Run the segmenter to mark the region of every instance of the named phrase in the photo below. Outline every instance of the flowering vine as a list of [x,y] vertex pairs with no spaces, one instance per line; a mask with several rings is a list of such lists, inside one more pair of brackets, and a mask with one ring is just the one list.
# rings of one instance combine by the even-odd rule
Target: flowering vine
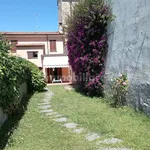
[[80,0],[75,6],[72,14],[67,20],[67,40],[68,38],[67,44],[69,60],[69,62],[73,70],[77,76],[82,76],[82,78],[78,78],[78,83],[81,88],[81,90],[85,92],[89,95],[98,95],[102,96],[103,94],[103,77],[105,70],[105,64],[107,52],[107,31],[106,29],[108,22],[112,20],[113,16],[110,9],[109,5],[104,2],[104,0]]

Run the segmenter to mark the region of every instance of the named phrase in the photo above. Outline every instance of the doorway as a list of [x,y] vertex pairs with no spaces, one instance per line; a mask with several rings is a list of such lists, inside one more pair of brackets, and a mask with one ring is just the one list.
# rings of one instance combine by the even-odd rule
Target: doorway
[[61,79],[62,73],[62,69],[60,68],[53,68],[53,79],[57,80]]
[[62,76],[62,68],[47,68],[47,81],[48,83],[52,83],[54,79],[55,80],[60,80]]

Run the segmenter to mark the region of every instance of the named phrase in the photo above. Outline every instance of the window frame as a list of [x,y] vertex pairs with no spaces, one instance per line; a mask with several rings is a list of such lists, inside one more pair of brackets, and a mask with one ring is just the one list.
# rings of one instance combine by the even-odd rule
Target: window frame
[[[38,59],[38,55],[38,51],[27,51],[28,59]],[[37,57],[34,56],[34,52],[35,53],[37,54]],[[31,54],[32,54],[32,55],[31,56]]]
[[50,40],[50,52],[57,52],[56,41],[57,40]]
[[12,45],[11,50],[12,53],[16,53],[17,50],[16,45],[18,44],[18,40],[11,40],[11,47]]

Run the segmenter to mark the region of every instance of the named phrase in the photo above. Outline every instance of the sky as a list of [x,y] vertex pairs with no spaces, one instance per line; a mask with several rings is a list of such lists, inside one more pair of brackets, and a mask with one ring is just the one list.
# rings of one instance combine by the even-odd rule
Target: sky
[[0,0],[0,31],[11,32],[35,32],[54,31],[58,31],[58,15],[57,0]]

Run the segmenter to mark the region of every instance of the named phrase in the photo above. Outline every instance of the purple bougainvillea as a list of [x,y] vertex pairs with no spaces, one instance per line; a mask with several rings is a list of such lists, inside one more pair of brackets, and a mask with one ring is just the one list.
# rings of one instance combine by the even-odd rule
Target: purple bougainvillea
[[78,77],[78,81],[77,81],[81,88],[81,90],[92,96],[96,95],[101,96],[103,95],[103,77],[105,70],[105,63],[107,51],[107,46],[108,48],[107,41],[106,28],[108,21],[111,21],[112,17],[112,15],[109,6],[102,0],[82,0],[77,4],[75,5],[74,10],[71,16],[68,18],[67,23],[67,39],[68,37],[67,46],[68,50],[69,62],[73,70]]

